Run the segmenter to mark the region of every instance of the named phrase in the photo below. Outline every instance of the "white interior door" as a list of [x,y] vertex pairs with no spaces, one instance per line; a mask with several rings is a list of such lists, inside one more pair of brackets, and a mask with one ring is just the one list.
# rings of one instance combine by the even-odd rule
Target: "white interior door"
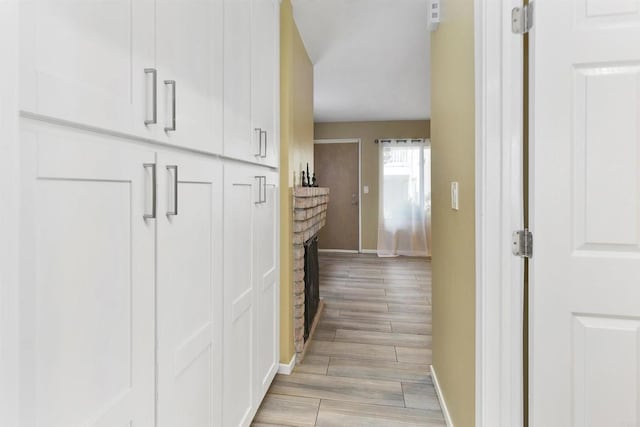
[[[157,38],[156,51],[158,67],[159,117],[158,133],[161,140],[183,147],[188,147],[210,152],[221,153],[222,147],[223,41],[223,0],[157,0],[156,15]],[[173,105],[173,84],[175,84],[175,111]],[[172,128],[175,114],[175,130],[162,131],[166,128]]]
[[542,0],[535,2],[535,23],[531,38],[532,126],[531,226],[535,240],[531,271],[530,391],[529,404],[531,426],[640,426],[640,2],[636,0]]
[[256,406],[260,402],[266,393],[278,369],[279,355],[279,272],[277,263],[278,239],[278,205],[279,201],[278,176],[276,172],[267,172],[259,183],[262,188],[261,202],[256,205],[255,230],[256,235],[255,242],[256,248],[254,256],[255,260],[257,309],[256,336],[257,342],[256,355]]
[[221,425],[221,308],[222,288],[221,231],[222,172],[220,164],[216,161],[198,159],[192,156],[160,153],[158,160],[158,224],[157,271],[158,401],[157,405],[158,427]]
[[223,346],[224,374],[223,385],[224,393],[223,426],[244,426],[250,423],[253,410],[255,382],[254,377],[256,304],[255,299],[253,258],[254,248],[254,225],[255,205],[259,200],[256,169],[243,165],[227,163],[224,167],[224,216],[225,220],[224,235],[224,338]]
[[65,427],[70,426],[154,426],[154,271],[155,219],[144,220],[143,215],[151,213],[149,203],[152,186],[151,171],[143,165],[155,163],[155,154],[151,151],[128,147],[116,140],[97,137],[87,133],[63,131],[52,126],[24,127],[22,136],[23,162],[21,253],[21,376],[21,426]]
[[154,2],[150,0],[99,0],[90,2],[79,0],[29,0],[20,2],[20,39],[21,73],[20,100],[22,110],[55,118],[125,133],[132,133],[148,137],[152,128],[145,128],[145,119],[152,119],[147,114],[147,103],[151,94],[147,92],[151,77],[144,69],[155,67],[154,54]]

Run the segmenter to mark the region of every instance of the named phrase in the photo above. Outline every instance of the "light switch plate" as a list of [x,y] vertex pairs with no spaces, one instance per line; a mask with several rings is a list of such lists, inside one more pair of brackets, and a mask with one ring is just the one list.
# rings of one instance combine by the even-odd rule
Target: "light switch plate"
[[451,208],[456,211],[459,210],[459,195],[458,182],[451,182]]
[[370,186],[366,185],[363,188],[363,193],[365,194],[369,194],[369,187]]

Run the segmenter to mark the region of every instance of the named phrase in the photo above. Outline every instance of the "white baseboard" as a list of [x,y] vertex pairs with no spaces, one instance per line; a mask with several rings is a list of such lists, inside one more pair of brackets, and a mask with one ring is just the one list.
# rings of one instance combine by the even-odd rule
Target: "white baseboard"
[[434,386],[441,408],[445,421],[446,425],[449,427],[454,427],[450,414],[440,387],[434,367],[431,364],[430,367],[431,375]]
[[353,250],[335,249],[318,249],[318,252],[323,253],[353,253],[357,254],[358,252],[358,250]]
[[296,355],[295,353],[289,363],[283,364],[285,363],[280,363],[279,365],[278,374],[286,375],[290,375],[292,373],[295,366],[296,360]]
[[377,250],[375,249],[363,249],[362,248],[361,253],[366,254],[377,254]]

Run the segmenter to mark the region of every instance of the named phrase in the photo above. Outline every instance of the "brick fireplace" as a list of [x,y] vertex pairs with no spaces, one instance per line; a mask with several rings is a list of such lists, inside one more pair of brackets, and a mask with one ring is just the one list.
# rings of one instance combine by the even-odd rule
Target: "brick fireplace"
[[297,363],[301,362],[304,354],[305,344],[305,243],[318,234],[319,230],[326,224],[326,215],[329,198],[329,188],[295,187],[294,192],[293,241],[294,293],[294,338]]

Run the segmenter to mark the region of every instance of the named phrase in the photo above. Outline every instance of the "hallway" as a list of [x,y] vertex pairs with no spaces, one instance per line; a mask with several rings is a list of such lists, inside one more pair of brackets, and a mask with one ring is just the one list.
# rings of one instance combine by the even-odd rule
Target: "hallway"
[[324,300],[325,308],[303,363],[297,366],[292,375],[277,375],[254,421],[254,426],[282,425],[293,426],[333,426],[356,425],[379,426],[445,426],[429,370],[431,358],[431,264],[420,258],[379,258],[375,255],[329,254],[320,254],[320,295]]

